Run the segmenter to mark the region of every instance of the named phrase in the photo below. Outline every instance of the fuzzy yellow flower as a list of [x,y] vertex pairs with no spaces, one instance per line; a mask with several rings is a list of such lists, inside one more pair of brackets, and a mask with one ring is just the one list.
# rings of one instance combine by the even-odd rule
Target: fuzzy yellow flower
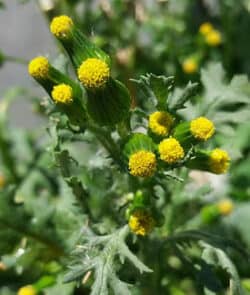
[[7,266],[1,261],[0,262],[0,271],[4,271],[7,270]]
[[153,113],[149,116],[149,127],[153,133],[154,133],[161,136],[167,136],[173,123],[173,118],[169,113],[162,111],[158,111]]
[[224,200],[220,201],[217,205],[217,207],[221,215],[228,215],[233,211],[234,207],[233,203],[229,200]]
[[229,167],[230,163],[230,158],[227,152],[221,149],[220,149],[217,148],[212,151],[211,152],[209,158],[209,165],[211,172],[218,174],[226,173]]
[[102,88],[106,83],[108,80],[110,76],[110,70],[108,64],[103,61],[99,59],[95,58],[87,58],[81,65],[78,70],[78,77],[82,84],[87,88],[91,90]]
[[178,141],[174,138],[169,138],[162,141],[161,141],[158,147],[158,148],[160,155],[161,160],[162,160],[169,164],[173,164],[175,163],[184,157],[184,151],[182,147]]
[[215,132],[215,128],[213,122],[204,117],[199,117],[199,118],[192,120],[190,124],[190,130],[192,134],[196,139],[204,141],[208,140],[214,133]]
[[132,232],[134,232],[136,235],[140,235],[144,236],[151,232],[155,224],[155,221],[151,214],[149,213],[145,210],[141,209],[137,209],[130,215],[129,222],[129,226]]
[[149,151],[142,150],[137,152],[136,152],[130,156],[129,161],[129,166],[130,174],[134,176],[145,177],[150,177],[155,173],[156,167],[156,158],[155,154]]
[[29,285],[25,286],[19,289],[17,295],[36,295],[37,293],[35,289],[32,285]]
[[220,32],[216,30],[213,30],[207,34],[205,38],[207,44],[213,47],[219,46],[222,42],[221,32],[220,34]]
[[191,58],[189,58],[185,60],[184,61],[182,64],[183,73],[184,72],[187,74],[192,74],[196,72],[197,72],[198,68],[198,64],[195,59]]
[[60,15],[62,16],[54,17],[50,25],[50,29],[52,34],[58,38],[61,39],[68,39],[70,36],[71,31],[73,26],[73,22],[71,18],[65,15]]
[[72,87],[66,84],[60,84],[58,85],[53,87],[53,91],[52,89],[51,95],[53,99],[56,103],[68,104],[72,102],[73,100],[73,91]]
[[30,61],[28,68],[28,71],[31,76],[36,79],[47,79],[49,74],[49,67],[50,67],[48,59],[42,56],[38,56]]
[[205,36],[206,35],[212,31],[213,29],[213,25],[211,23],[207,22],[206,22],[202,24],[201,25],[199,29],[199,32],[203,35]]
[[3,187],[4,188],[6,182],[5,178],[1,173],[0,176],[0,191]]

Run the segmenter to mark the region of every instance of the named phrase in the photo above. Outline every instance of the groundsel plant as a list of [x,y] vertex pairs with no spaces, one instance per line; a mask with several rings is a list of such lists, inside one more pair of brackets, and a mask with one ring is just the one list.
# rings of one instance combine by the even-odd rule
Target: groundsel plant
[[[206,171],[216,174],[226,173],[230,165],[230,155],[219,147],[209,148],[209,142],[216,132],[216,126],[211,120],[201,114],[188,121],[184,120],[180,112],[197,93],[199,86],[195,83],[189,83],[178,100],[172,101],[174,86],[174,78],[149,74],[142,76],[137,80],[132,80],[138,89],[146,94],[144,101],[137,101],[136,98],[122,82],[115,79],[112,74],[112,62],[107,54],[88,40],[69,16],[63,15],[54,18],[50,25],[51,32],[64,49],[72,65],[77,80],[58,69],[44,56],[38,56],[32,59],[28,66],[29,73],[45,90],[51,98],[43,106],[50,119],[48,130],[53,145],[49,150],[63,178],[75,197],[84,221],[75,244],[71,246],[72,255],[67,255],[68,267],[64,279],[65,283],[76,282],[90,287],[92,295],[100,295],[115,294],[119,295],[140,294],[183,294],[174,292],[171,272],[179,272],[180,264],[189,271],[194,280],[198,278],[197,294],[217,294],[228,288],[235,294],[242,294],[237,272],[233,264],[224,250],[229,248],[242,252],[237,245],[225,239],[198,231],[175,229],[174,223],[175,217],[169,209],[173,204],[171,187],[181,188],[187,180],[186,173],[191,169]],[[90,170],[74,157],[67,145],[76,141],[84,144],[79,155],[84,154],[86,145],[93,141],[99,148],[93,147],[96,158],[93,165],[101,171],[97,182],[92,174],[93,186],[102,187],[102,181],[108,181],[102,202],[104,208],[93,209],[96,201],[95,190],[88,186],[87,176]],[[221,284],[213,269],[218,266],[223,268],[230,279],[230,284]],[[36,294],[43,289],[34,284],[22,287],[19,291],[19,295]],[[187,248],[194,242],[202,255],[193,262]],[[168,264],[167,260],[168,252],[179,258],[178,263]],[[209,42],[218,43],[218,36],[210,36]],[[221,212],[228,212],[229,208],[221,205]],[[205,281],[204,276],[208,277],[210,284]],[[131,269],[124,275],[124,269]],[[140,289],[141,293],[133,292]],[[103,209],[102,214],[97,213]]]

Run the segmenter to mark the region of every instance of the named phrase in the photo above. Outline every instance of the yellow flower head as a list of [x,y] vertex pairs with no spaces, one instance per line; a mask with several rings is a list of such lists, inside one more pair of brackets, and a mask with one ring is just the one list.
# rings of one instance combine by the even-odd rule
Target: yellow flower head
[[189,58],[183,61],[185,62],[182,63],[182,67],[183,71],[184,72],[188,74],[192,74],[196,72],[197,72],[198,68],[198,64],[197,64],[196,60],[193,59],[193,58]]
[[5,178],[1,173],[0,176],[0,191],[3,187],[4,188],[6,182]]
[[130,174],[134,176],[145,177],[150,177],[155,173],[156,167],[156,158],[155,154],[149,151],[142,150],[137,152],[136,152],[130,156],[129,161],[129,166]]
[[229,200],[223,200],[217,204],[217,207],[221,215],[228,215],[232,212],[234,207],[233,203]]
[[178,141],[176,139],[172,138],[168,138],[161,141],[158,147],[158,148],[160,155],[161,160],[162,160],[170,164],[176,163],[176,162],[184,157],[184,151],[182,147]]
[[212,151],[211,151],[209,159],[209,164],[211,171],[212,172],[218,174],[226,173],[229,167],[230,163],[230,158],[227,152],[221,149],[220,149],[217,148]]
[[81,82],[86,88],[94,90],[95,89],[101,88],[105,85],[108,80],[110,76],[110,70],[108,65],[103,61],[99,59],[95,58],[87,58],[81,65],[78,70],[78,77]]
[[215,128],[213,122],[204,117],[199,117],[199,118],[192,120],[190,124],[190,130],[192,134],[196,139],[204,141],[208,140],[214,133],[215,132]]
[[61,39],[66,39],[70,37],[70,34],[73,26],[73,22],[71,18],[65,15],[60,15],[62,16],[54,17],[50,25],[50,29],[52,34],[58,38]]
[[218,46],[222,43],[222,39],[221,34],[220,32],[216,30],[213,30],[206,35],[206,39],[205,39],[207,44],[214,47]]
[[173,118],[169,113],[162,111],[158,111],[153,113],[149,116],[149,127],[153,133],[158,134],[156,135],[164,136],[168,135],[170,129],[172,124],[173,124]]
[[7,270],[7,266],[2,262],[0,260],[0,271],[4,271]]
[[206,22],[202,24],[201,25],[199,29],[199,32],[203,35],[205,36],[206,35],[212,31],[213,29],[213,25],[211,23],[207,22]]
[[34,287],[30,285],[26,285],[28,286],[25,286],[19,289],[17,295],[36,295],[37,293]]
[[151,232],[155,224],[155,221],[151,214],[146,211],[142,209],[137,209],[130,215],[129,222],[129,226],[132,232],[136,233],[135,234],[144,236]]
[[72,87],[66,84],[60,84],[58,85],[53,87],[53,91],[52,89],[51,95],[53,99],[56,103],[68,104],[72,102],[73,100],[73,91]]
[[30,61],[28,68],[29,73],[33,78],[38,79],[47,79],[49,74],[49,67],[50,67],[48,59],[42,56],[38,56]]

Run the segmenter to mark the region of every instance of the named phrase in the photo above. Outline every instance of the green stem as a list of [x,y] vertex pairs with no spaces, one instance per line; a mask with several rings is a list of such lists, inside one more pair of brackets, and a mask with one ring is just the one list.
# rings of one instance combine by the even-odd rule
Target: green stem
[[93,125],[91,125],[89,123],[88,128],[89,130],[96,135],[97,138],[104,147],[108,152],[118,166],[121,167],[123,166],[123,163],[120,155],[121,153],[117,145],[111,136],[110,133],[103,129]]
[[5,61],[13,62],[16,63],[24,65],[27,65],[29,61],[22,58],[10,56],[6,56],[6,54],[4,57]]

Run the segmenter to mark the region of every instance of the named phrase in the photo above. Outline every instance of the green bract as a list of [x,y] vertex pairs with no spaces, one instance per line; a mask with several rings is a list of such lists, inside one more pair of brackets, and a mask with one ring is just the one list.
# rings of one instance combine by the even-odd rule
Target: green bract
[[123,152],[126,157],[129,158],[130,155],[138,151],[142,150],[154,152],[156,150],[156,146],[152,139],[148,136],[144,134],[140,133],[134,133],[136,134],[132,134],[131,137],[127,142],[124,147]]
[[103,125],[113,125],[127,118],[129,114],[130,102],[130,96],[127,88],[120,82],[111,78],[104,87],[104,88],[99,90],[95,92],[89,91],[87,90],[88,97],[87,98],[87,108],[90,115],[98,124]]

